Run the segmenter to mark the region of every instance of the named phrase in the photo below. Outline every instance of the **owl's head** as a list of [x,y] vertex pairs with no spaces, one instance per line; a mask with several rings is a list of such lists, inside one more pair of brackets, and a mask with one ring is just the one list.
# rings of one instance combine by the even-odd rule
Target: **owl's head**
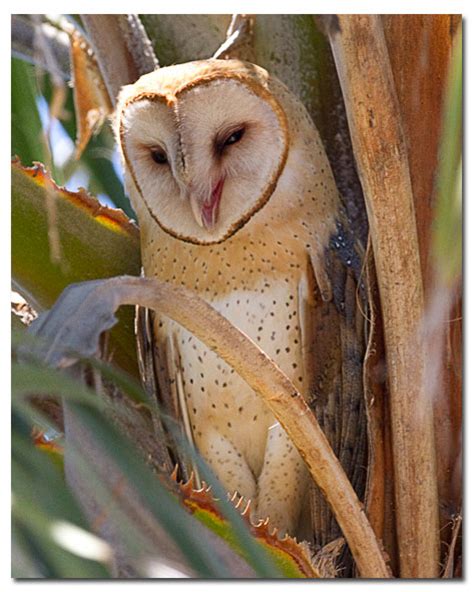
[[268,74],[262,68],[236,60],[206,60],[163,68],[141,77],[135,84],[122,88],[116,112],[115,127],[127,174],[132,200],[140,200],[163,230],[180,239],[199,244],[213,244],[232,236],[267,202],[274,190],[286,162],[289,141],[287,123],[283,109],[268,88]]

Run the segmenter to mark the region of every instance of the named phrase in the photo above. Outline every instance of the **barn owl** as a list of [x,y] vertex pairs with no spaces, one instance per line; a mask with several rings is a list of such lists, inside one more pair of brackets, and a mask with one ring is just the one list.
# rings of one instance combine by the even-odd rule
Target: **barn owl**
[[[191,288],[247,335],[278,364],[310,402],[315,395],[314,380],[324,381],[326,368],[315,369],[314,361],[318,314],[332,298],[333,280],[327,254],[332,241],[341,238],[340,217],[341,206],[334,179],[316,128],[301,102],[279,81],[258,66],[237,60],[210,59],[162,68],[141,77],[136,83],[121,89],[115,116],[115,131],[124,166],[126,187],[140,223],[144,275]],[[251,499],[255,513],[280,530],[294,533],[308,492],[308,475],[303,461],[279,423],[252,389],[225,363],[184,328],[163,316],[154,320],[160,363],[184,399],[192,440],[227,490]]]

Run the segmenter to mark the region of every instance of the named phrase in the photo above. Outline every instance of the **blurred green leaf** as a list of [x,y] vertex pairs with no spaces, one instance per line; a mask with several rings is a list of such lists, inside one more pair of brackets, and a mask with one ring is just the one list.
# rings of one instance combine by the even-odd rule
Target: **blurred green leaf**
[[212,550],[202,545],[201,541],[193,527],[194,520],[171,494],[151,472],[126,439],[97,412],[84,406],[75,404],[74,412],[88,427],[95,436],[97,443],[106,455],[112,459],[114,463],[123,474],[129,484],[133,484],[141,501],[167,533],[178,545],[193,569],[203,577],[223,577],[227,575],[223,570]]
[[[65,488],[63,476],[56,464],[52,462],[48,455],[36,448],[31,438],[20,434],[14,429],[12,437],[12,461],[15,469],[12,475],[14,494],[15,498],[21,490],[22,499],[31,503],[40,500],[43,510],[48,514],[53,515],[58,519],[71,521],[82,527],[87,527],[83,517],[69,491]],[[23,477],[27,478],[29,474],[29,486],[25,488]]]
[[[15,164],[12,168],[12,273],[13,279],[23,294],[31,294],[34,300],[43,308],[50,308],[66,285],[79,281],[108,277],[124,274],[139,275],[141,267],[138,230],[127,221],[125,217],[107,208],[103,208],[91,197],[83,194],[66,192],[52,185],[41,170],[26,171]],[[116,363],[132,373],[137,375],[135,343],[133,332],[133,309],[123,309],[119,316],[121,321],[110,333],[110,346]],[[60,259],[58,263],[52,261],[49,244],[48,197],[52,198],[60,244]]]
[[46,162],[46,157],[44,147],[43,132],[36,102],[37,97],[34,66],[14,57],[11,61],[12,123],[12,155],[17,155],[26,164],[30,165],[34,161]]
[[115,145],[115,141],[108,125],[106,123],[98,135],[92,137],[81,158],[81,162],[87,166],[91,174],[89,189],[93,194],[104,193],[108,195],[117,208],[122,209],[129,218],[136,219],[135,213],[127,196],[125,195],[123,185],[116,172],[112,163],[112,155]]
[[51,572],[42,556],[42,552],[29,535],[27,529],[16,519],[12,517],[11,526],[11,538],[12,548],[11,555],[12,563],[11,574],[13,578],[36,578],[49,577]]
[[434,253],[441,279],[449,285],[457,281],[462,271],[462,109],[463,91],[462,32],[460,27],[454,46],[452,58],[445,94],[445,103],[442,135],[439,156],[437,183],[437,196],[433,237]]
[[59,370],[40,365],[35,363],[22,361],[23,362],[13,362],[11,368],[13,405],[20,404],[29,395],[33,394],[36,396],[60,396],[67,392],[68,399],[99,408],[103,408],[103,400],[90,388]]
[[106,578],[111,576],[108,571],[101,563],[82,557],[83,549],[77,548],[77,555],[65,549],[56,535],[54,528],[60,525],[70,529],[87,531],[88,527],[77,504],[66,485],[61,472],[46,454],[36,449],[32,441],[20,424],[26,425],[16,410],[13,415],[12,456],[12,482],[14,550],[21,554],[17,562],[13,555],[14,575],[18,578],[31,577]]

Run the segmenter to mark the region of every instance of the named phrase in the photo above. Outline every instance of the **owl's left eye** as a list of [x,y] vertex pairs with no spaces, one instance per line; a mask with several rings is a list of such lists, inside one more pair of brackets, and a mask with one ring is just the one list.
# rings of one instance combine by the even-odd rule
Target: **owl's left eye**
[[166,153],[163,149],[159,148],[152,148],[151,151],[151,155],[154,162],[161,165],[166,164],[167,164],[168,161]]
[[245,128],[243,125],[242,127],[235,129],[230,133],[225,136],[221,137],[217,136],[215,143],[215,147],[216,153],[220,155],[224,153],[225,149],[230,145],[238,143],[242,138],[245,132]]
[[245,130],[244,126],[241,128],[236,130],[225,139],[224,146],[225,146],[237,143],[243,137]]

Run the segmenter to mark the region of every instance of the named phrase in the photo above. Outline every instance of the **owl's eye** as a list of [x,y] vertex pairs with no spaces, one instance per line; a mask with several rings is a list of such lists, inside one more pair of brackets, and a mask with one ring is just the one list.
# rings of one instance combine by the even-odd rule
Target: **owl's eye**
[[215,143],[215,150],[218,155],[222,155],[224,152],[227,146],[238,143],[242,138],[245,132],[245,126],[235,129],[229,134],[227,136],[221,137],[217,136]]
[[152,148],[151,151],[151,155],[154,162],[161,165],[169,163],[168,162],[167,156],[165,152],[165,151],[160,148]]
[[236,130],[229,135],[224,142],[224,146],[227,146],[239,142],[243,136],[245,131],[244,127],[241,128]]

